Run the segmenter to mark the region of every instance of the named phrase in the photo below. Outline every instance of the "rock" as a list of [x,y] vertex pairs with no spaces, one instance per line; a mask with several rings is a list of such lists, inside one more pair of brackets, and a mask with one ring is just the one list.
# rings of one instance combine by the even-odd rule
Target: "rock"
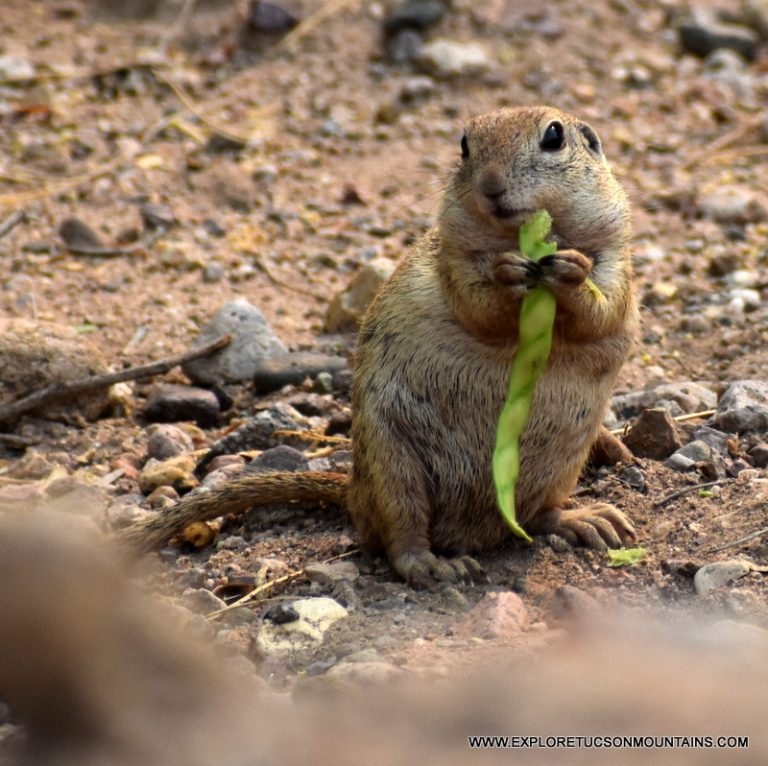
[[714,14],[703,9],[697,9],[685,20],[678,27],[679,38],[683,48],[688,52],[698,56],[704,57],[716,50],[722,48],[734,50],[748,60],[752,60],[755,56],[759,40],[758,35],[750,29],[740,25],[720,22]]
[[67,218],[59,225],[59,234],[66,246],[74,250],[80,250],[99,249],[105,247],[104,243],[92,228],[82,221],[76,218]]
[[399,94],[399,101],[404,104],[414,104],[425,100],[431,96],[435,91],[435,83],[432,78],[425,76],[418,76],[409,78],[404,81]]
[[221,281],[226,276],[226,271],[223,265],[218,262],[214,261],[209,263],[204,267],[202,275],[203,282],[207,284],[213,284]]
[[333,587],[342,582],[355,582],[359,577],[359,569],[353,562],[347,561],[336,561],[338,562],[323,563],[319,562],[309,564],[305,566],[305,574],[311,581],[319,583],[320,585]]
[[216,596],[209,590],[202,588],[189,588],[182,593],[180,598],[182,605],[187,609],[195,613],[204,615],[208,613],[222,609],[226,607],[226,602]]
[[35,69],[32,63],[27,59],[21,56],[8,54],[0,56],[0,79],[5,80],[14,80],[33,79],[35,76]]
[[276,471],[299,472],[309,470],[308,461],[304,454],[295,448],[285,445],[280,445],[267,450],[248,464],[245,470],[246,473],[263,473]]
[[144,226],[147,230],[170,229],[178,222],[170,206],[165,204],[149,203],[145,203],[140,208],[140,215]]
[[252,0],[247,10],[246,23],[249,28],[255,32],[270,35],[282,36],[295,27],[299,22],[299,18],[281,5],[263,0]]
[[145,495],[149,495],[160,486],[169,486],[180,492],[186,491],[196,487],[198,483],[193,473],[194,459],[191,455],[183,455],[160,462],[153,460],[148,461],[139,475],[139,489]]
[[729,560],[705,565],[698,570],[694,577],[694,589],[698,595],[703,595],[718,587],[725,585],[750,573],[755,568],[750,562],[741,560]]
[[[714,408],[717,403],[717,393],[700,383],[686,381],[678,383],[667,383],[656,386],[648,390],[616,396],[611,400],[611,407],[620,421],[639,415],[643,410],[661,406],[663,402],[674,402],[683,413],[692,413]],[[664,407],[669,410],[669,405]]]
[[327,311],[324,325],[327,332],[340,332],[354,330],[361,320],[364,313],[381,287],[392,274],[396,266],[394,262],[387,258],[380,257],[373,260],[361,268],[354,276],[347,287],[332,300]]
[[234,336],[230,345],[213,355],[202,359],[194,360],[183,365],[183,370],[196,384],[209,385],[224,382],[246,382],[251,380],[259,366],[265,359],[278,354],[284,354],[287,350],[285,346],[273,332],[263,314],[254,306],[242,298],[225,304],[201,331],[193,348],[209,343],[228,333]]
[[382,660],[374,660],[365,662],[349,662],[345,661],[337,664],[330,668],[322,678],[323,686],[330,684],[342,686],[352,685],[377,687],[391,681],[402,674],[403,670],[392,663]]
[[420,33],[412,29],[406,29],[390,37],[386,41],[386,52],[389,59],[396,64],[404,64],[415,60],[418,56],[424,43]]
[[624,443],[637,457],[664,460],[683,445],[683,438],[679,427],[670,416],[667,410],[659,408],[644,410],[637,421],[623,438]]
[[679,454],[675,452],[665,461],[665,465],[670,468],[682,472],[688,471],[695,465],[695,461],[684,455]]
[[717,409],[714,420],[718,428],[732,433],[757,432],[768,432],[768,382],[759,380],[743,380],[732,383],[721,397],[717,405]]
[[322,643],[325,633],[334,623],[348,615],[347,610],[330,597],[298,599],[290,604],[298,614],[299,618],[281,625],[270,622],[263,622],[256,640],[257,648],[266,655],[289,655],[302,650],[310,649]]
[[742,4],[741,13],[742,19],[745,24],[757,32],[763,41],[768,41],[768,0],[743,0]]
[[638,492],[645,493],[647,488],[647,483],[645,474],[638,466],[631,465],[624,468],[617,474],[617,478],[622,482]]
[[698,209],[701,214],[721,224],[744,224],[756,222],[764,218],[766,214],[766,210],[761,200],[756,193],[751,190],[736,186],[722,186],[713,189],[701,196],[698,202]]
[[448,79],[482,74],[490,69],[492,64],[489,54],[485,47],[477,43],[464,43],[446,39],[438,39],[422,45],[417,55],[417,60],[420,66],[428,73],[440,79]]
[[680,325],[680,329],[694,335],[703,335],[712,332],[712,322],[700,314],[693,314],[682,318]]
[[750,289],[732,289],[728,295],[729,300],[728,307],[728,311],[733,315],[739,315],[749,311],[753,311],[759,308],[762,302],[761,294],[756,290]]
[[213,392],[208,390],[189,386],[163,384],[153,388],[142,411],[142,415],[149,421],[160,422],[194,421],[201,427],[210,427],[218,424],[220,413],[219,401]]
[[385,32],[389,37],[407,29],[414,30],[422,32],[439,23],[445,13],[446,9],[443,3],[436,0],[407,0],[395,8],[385,19],[383,24]]
[[199,461],[196,472],[201,475],[213,460],[221,455],[230,455],[250,450],[271,448],[290,440],[286,438],[275,436],[274,433],[279,430],[306,430],[306,420],[291,406],[281,403],[268,409],[258,412],[244,425],[215,442],[203,458]]
[[299,385],[308,378],[312,378],[324,373],[329,373],[332,377],[348,369],[348,361],[343,357],[311,352],[289,352],[273,356],[260,362],[255,368],[252,375],[252,380],[258,393],[266,393],[277,390],[286,385]]
[[570,585],[566,585],[558,587],[555,594],[554,614],[559,618],[573,618],[582,619],[592,617],[601,613],[602,608],[597,600],[588,593]]
[[750,449],[748,454],[753,464],[756,468],[764,468],[768,467],[768,443],[761,442]]
[[162,485],[153,490],[146,499],[146,503],[153,509],[160,509],[172,506],[179,500],[179,494],[172,486]]
[[709,461],[712,457],[712,449],[706,442],[699,440],[694,440],[680,448],[677,453],[697,462]]
[[455,636],[478,636],[484,638],[500,638],[519,634],[528,623],[528,614],[524,603],[518,594],[510,591],[487,592],[482,600],[458,623],[455,629]]
[[106,520],[109,527],[112,531],[123,529],[143,520],[147,518],[152,513],[144,509],[139,506],[143,499],[141,495],[135,494],[129,494],[116,497],[111,501],[106,510]]
[[[107,372],[107,364],[100,351],[90,339],[67,326],[50,323],[0,318],[0,358],[2,366],[0,377],[0,402],[7,403],[54,384],[77,381],[90,376]],[[109,394],[106,388],[92,390],[61,403],[50,404],[34,411],[37,415],[58,420],[66,420],[79,415],[89,420],[97,420],[109,405]]]
[[163,424],[161,425],[152,425],[147,429],[149,436],[147,443],[147,453],[148,457],[162,460],[193,451],[194,447],[193,441],[189,434],[177,426]]

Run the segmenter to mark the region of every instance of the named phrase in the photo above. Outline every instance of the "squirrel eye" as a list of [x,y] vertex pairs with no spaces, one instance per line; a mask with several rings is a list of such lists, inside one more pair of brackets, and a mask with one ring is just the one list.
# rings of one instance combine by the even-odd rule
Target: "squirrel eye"
[[469,158],[469,148],[467,139],[466,134],[461,137],[461,155],[463,159]]
[[552,121],[547,127],[540,143],[540,148],[545,151],[556,151],[562,149],[565,143],[564,138],[564,129],[562,124],[558,121]]

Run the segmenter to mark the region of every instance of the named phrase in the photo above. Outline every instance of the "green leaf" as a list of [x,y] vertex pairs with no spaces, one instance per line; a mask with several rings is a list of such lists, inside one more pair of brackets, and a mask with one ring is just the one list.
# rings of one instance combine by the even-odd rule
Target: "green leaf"
[[645,548],[639,547],[634,548],[614,549],[609,549],[607,552],[609,562],[608,565],[612,567],[629,566],[637,563],[641,561],[647,556],[648,552]]

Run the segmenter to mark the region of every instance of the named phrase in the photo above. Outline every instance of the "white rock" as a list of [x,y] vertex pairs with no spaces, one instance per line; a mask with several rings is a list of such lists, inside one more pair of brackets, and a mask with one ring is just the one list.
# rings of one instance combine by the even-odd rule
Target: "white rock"
[[696,573],[694,577],[694,587],[697,594],[702,595],[718,587],[725,585],[750,573],[754,567],[750,562],[739,560],[730,560],[717,562],[703,566]]
[[482,73],[491,68],[491,60],[488,52],[484,46],[476,43],[464,43],[447,39],[436,39],[422,46],[417,56],[418,63],[428,72],[438,78],[445,79]]
[[278,624],[268,621],[263,622],[256,640],[258,648],[267,655],[288,655],[298,651],[310,649],[322,643],[325,633],[334,623],[348,615],[348,611],[331,597],[300,599],[290,604],[299,615],[299,619],[288,623]]

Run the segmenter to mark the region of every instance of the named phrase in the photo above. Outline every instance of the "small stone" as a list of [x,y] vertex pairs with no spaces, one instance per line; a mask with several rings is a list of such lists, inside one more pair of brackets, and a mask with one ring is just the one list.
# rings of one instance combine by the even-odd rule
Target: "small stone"
[[82,221],[76,218],[67,218],[59,225],[59,235],[67,247],[76,250],[83,250],[105,248],[104,243],[92,228]]
[[393,35],[405,29],[412,29],[420,31],[424,31],[439,23],[445,13],[445,5],[437,0],[408,0],[395,8],[384,20],[384,30],[387,35]]
[[106,510],[106,520],[109,527],[112,531],[123,529],[128,527],[147,518],[151,513],[139,506],[143,499],[141,495],[131,494],[118,496],[112,500]]
[[204,267],[202,275],[203,281],[207,284],[213,284],[221,281],[226,275],[226,270],[222,264],[216,261],[214,261],[209,263]]
[[477,43],[466,43],[445,39],[437,39],[423,45],[418,53],[417,58],[419,64],[426,72],[440,79],[447,79],[481,74],[491,69],[491,59],[485,47]]
[[253,370],[252,379],[257,392],[262,394],[277,390],[286,385],[299,385],[309,378],[314,378],[323,373],[331,374],[332,383],[336,375],[348,370],[348,361],[343,357],[335,356],[312,352],[289,352],[275,355],[261,361]]
[[290,604],[277,603],[269,607],[263,615],[263,619],[278,625],[284,625],[299,620],[300,618],[299,612]]
[[35,69],[32,63],[27,59],[21,56],[15,55],[4,55],[0,57],[0,79],[5,80],[16,80],[33,79],[35,76]]
[[165,204],[149,203],[144,203],[140,209],[140,215],[145,228],[149,230],[162,230],[169,229],[177,223],[177,219],[170,206]]
[[755,468],[764,468],[768,467],[768,444],[761,442],[750,449],[748,454]]
[[347,561],[339,561],[326,563],[319,562],[309,564],[305,566],[305,573],[310,580],[318,583],[324,586],[335,586],[341,582],[355,582],[359,577],[359,569],[353,562]]
[[172,486],[162,485],[153,490],[146,499],[146,503],[152,508],[156,510],[173,506],[179,499],[179,494]]
[[683,455],[674,452],[665,462],[665,465],[670,468],[682,472],[688,471],[695,465],[695,461]]
[[321,371],[317,375],[313,384],[313,391],[320,394],[331,394],[333,391],[333,377],[329,371]]
[[718,403],[714,420],[718,428],[732,433],[757,432],[768,432],[768,382],[759,380],[745,380],[732,383],[721,397]]
[[153,388],[141,413],[147,420],[158,422],[194,421],[202,428],[214,426],[218,423],[220,414],[219,401],[213,392],[208,390],[189,386],[164,384]]
[[708,426],[700,426],[693,434],[693,439],[704,443],[710,447],[712,451],[723,456],[729,454],[729,441],[732,437],[728,434]]
[[559,553],[564,553],[572,550],[571,544],[563,537],[557,534],[551,534],[547,536],[546,541],[553,551]]
[[193,473],[194,463],[194,457],[187,455],[183,455],[160,462],[151,459],[144,467],[139,476],[139,489],[145,495],[149,495],[160,486],[171,486],[180,493],[196,487],[198,483]]
[[562,618],[567,617],[588,618],[600,613],[602,609],[598,601],[592,596],[584,591],[572,586],[566,585],[558,587],[555,593],[555,597],[554,612],[557,617]]
[[277,471],[298,472],[308,470],[308,461],[305,455],[295,448],[285,445],[281,445],[268,449],[246,466],[246,473],[264,473]]
[[709,461],[712,457],[712,450],[710,446],[703,441],[698,440],[694,440],[677,450],[676,454],[682,455],[696,462]]
[[194,447],[193,441],[189,434],[179,427],[169,424],[151,425],[147,430],[149,435],[147,443],[147,457],[163,460],[181,454],[193,451]]
[[[386,50],[388,58],[395,64],[404,64],[415,60],[419,54],[423,45],[423,40],[421,35],[418,31],[411,29],[405,29],[390,37],[386,42]],[[386,118],[382,121],[386,122]]]
[[736,24],[724,23],[718,20],[714,14],[703,9],[697,9],[684,21],[678,26],[678,32],[682,46],[686,51],[701,57],[705,57],[717,49],[724,48],[735,51],[750,61],[755,57],[758,43],[758,35],[749,28]]
[[456,636],[476,636],[493,639],[519,634],[524,628],[528,621],[528,614],[524,603],[518,594],[511,591],[503,591],[486,593],[482,600],[469,612],[465,616],[456,627],[455,632]]
[[409,78],[405,80],[400,90],[399,99],[402,104],[411,104],[423,101],[432,95],[435,90],[435,83],[432,78],[425,76],[418,76]]
[[295,27],[299,22],[299,18],[279,4],[260,0],[252,0],[248,8],[246,19],[246,23],[251,30],[263,34],[280,36],[285,34]]
[[264,360],[274,355],[287,353],[286,347],[273,332],[261,311],[242,298],[224,305],[201,331],[193,349],[215,340],[226,334],[233,335],[232,342],[225,348],[211,356],[185,363],[183,369],[193,382],[204,385],[211,385],[223,382],[246,382],[251,380],[259,366]]
[[644,410],[659,407],[661,402],[674,402],[683,413],[692,413],[715,408],[717,401],[717,395],[713,390],[698,382],[685,381],[678,383],[667,383],[656,386],[648,390],[621,395],[613,397],[611,405],[617,417],[621,421],[637,416]]
[[263,622],[256,641],[259,650],[266,655],[283,655],[314,647],[322,643],[324,635],[330,626],[348,615],[348,611],[332,598],[321,597],[317,598],[302,599],[292,602],[291,606],[299,615],[299,619],[282,625],[277,625],[271,622]]
[[700,314],[694,314],[696,315],[684,316],[680,324],[681,330],[696,335],[703,335],[712,332],[712,323],[705,317]]
[[762,202],[753,191],[739,187],[731,186],[720,186],[703,195],[699,201],[698,206],[701,213],[721,224],[744,224],[756,222],[764,218],[766,214],[766,210]]
[[326,332],[342,332],[356,329],[363,315],[375,296],[394,271],[396,264],[388,258],[379,257],[364,266],[355,274],[347,287],[333,298],[326,313],[325,328]]
[[624,443],[637,457],[663,460],[684,445],[681,431],[666,409],[648,409],[643,412],[638,420],[623,438]]
[[617,478],[623,483],[629,486],[636,491],[644,493],[647,489],[647,485],[645,473],[638,467],[634,465],[630,465],[623,469],[617,474]]
[[749,289],[734,289],[729,292],[728,299],[729,297],[728,309],[731,314],[737,315],[758,309],[763,301],[760,294],[757,290]]
[[728,282],[736,287],[745,288],[754,288],[761,284],[761,276],[759,272],[745,269],[735,269],[728,274]]
[[698,595],[703,595],[715,589],[747,575],[754,569],[753,565],[749,562],[741,560],[729,560],[705,565],[698,570],[694,577],[694,589]]
[[209,590],[202,588],[189,588],[183,592],[180,598],[181,602],[184,607],[197,614],[205,614],[222,609],[226,607],[226,602],[216,596]]

